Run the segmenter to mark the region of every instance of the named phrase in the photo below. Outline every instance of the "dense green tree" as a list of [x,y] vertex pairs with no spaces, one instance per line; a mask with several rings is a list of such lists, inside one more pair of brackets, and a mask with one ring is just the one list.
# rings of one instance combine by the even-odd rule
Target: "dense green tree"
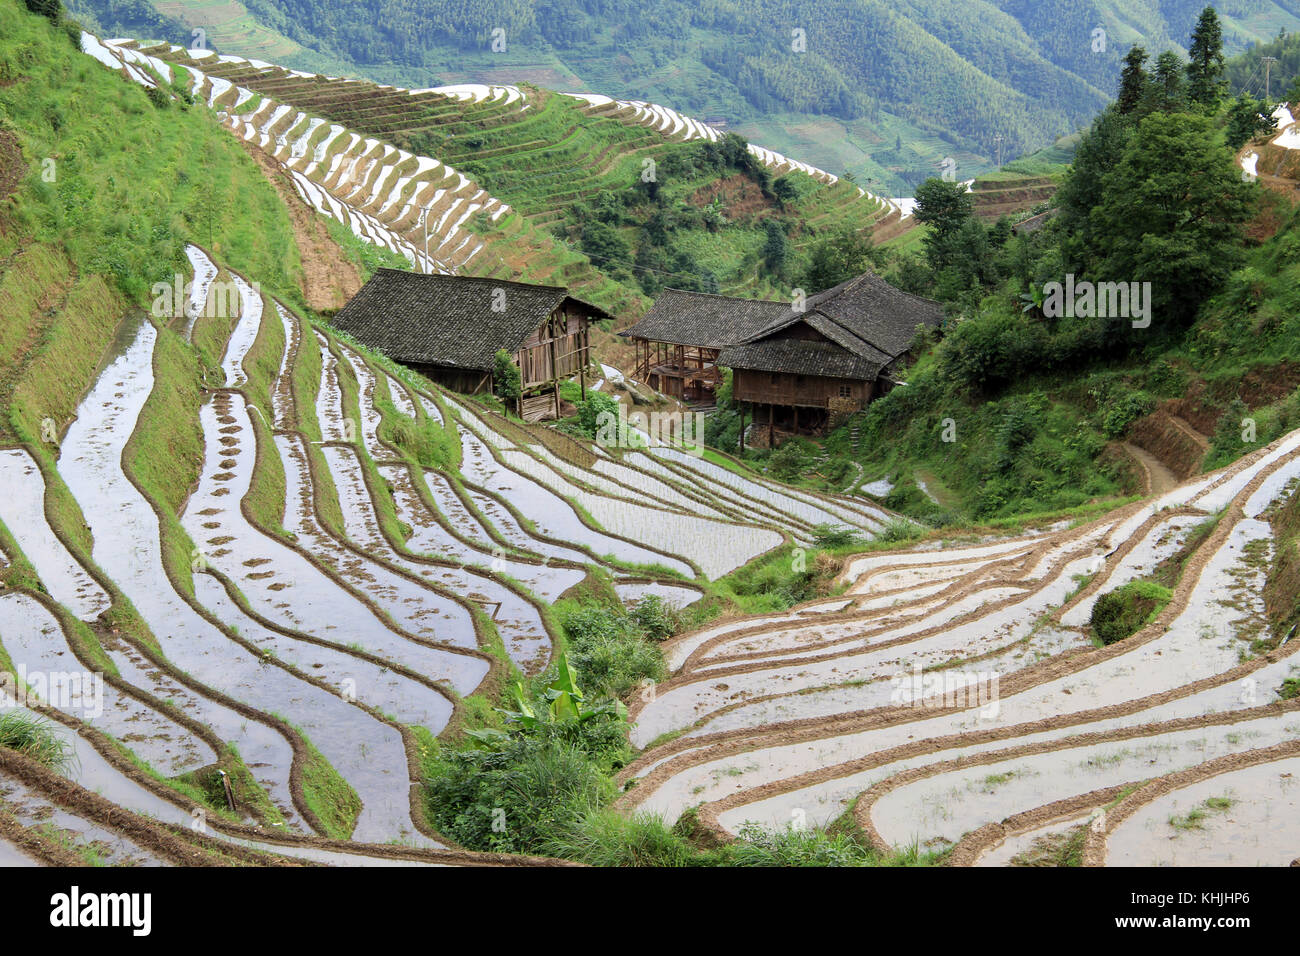
[[918,185],[915,195],[917,204],[914,214],[917,221],[929,226],[931,235],[942,239],[956,232],[972,214],[973,201],[966,184],[931,178]]
[[763,258],[766,268],[775,275],[780,275],[785,268],[788,256],[788,248],[785,231],[782,224],[769,218],[765,223],[766,238],[763,250]]
[[1224,73],[1225,67],[1223,53],[1222,27],[1214,7],[1208,5],[1203,10],[1192,33],[1189,47],[1188,78],[1188,96],[1191,102],[1211,111],[1218,105],[1226,88]]
[[631,260],[631,250],[626,240],[610,225],[599,220],[587,221],[582,227],[581,242],[582,249],[599,267],[625,265]]
[[1266,102],[1242,92],[1228,107],[1225,140],[1228,146],[1234,151],[1239,149],[1256,136],[1271,131],[1275,125]]
[[[970,247],[973,233],[962,233],[967,224],[973,220],[973,200],[965,184],[930,178],[917,187],[916,194],[917,205],[914,214],[917,221],[929,227],[923,241],[929,266],[936,274],[955,264],[963,257],[962,247]],[[969,287],[970,269],[960,268],[958,275],[949,275],[944,280],[945,286],[955,291]],[[986,247],[987,241],[982,225],[979,230]]]
[[1182,325],[1192,320],[1199,305],[1221,285],[1241,256],[1241,227],[1252,207],[1254,186],[1243,183],[1233,164],[1232,154],[1220,143],[1210,119],[1197,115],[1156,113],[1144,119],[1133,134],[1116,166],[1102,178],[1102,200],[1094,212],[1100,256],[1098,280],[1151,283],[1153,312]]
[[520,397],[522,393],[522,379],[520,370],[514,362],[513,356],[507,351],[503,349],[496,352],[493,374],[493,389],[496,395],[508,404],[513,405]]
[[1185,65],[1175,51],[1166,50],[1158,56],[1152,71],[1148,91],[1151,109],[1166,112],[1177,112],[1182,110],[1186,103],[1185,76]]
[[1053,202],[1059,212],[1055,225],[1062,240],[1061,247],[1063,263],[1068,271],[1084,272],[1095,261],[1097,245],[1096,234],[1100,226],[1092,217],[1092,210],[1102,202],[1104,195],[1104,178],[1124,153],[1132,132],[1132,122],[1114,109],[1109,109],[1100,114],[1078,144],[1070,174],[1063,182],[1053,198]]
[[846,281],[867,271],[871,263],[872,246],[869,231],[845,227],[814,245],[808,266],[802,279],[802,287],[810,294],[820,292]]
[[1121,114],[1127,115],[1136,111],[1145,97],[1148,81],[1145,65],[1148,55],[1144,48],[1135,44],[1129,50],[1125,57],[1121,74],[1119,92],[1117,98],[1117,108]]
[[62,16],[62,5],[61,0],[25,0],[27,8],[32,12],[46,17],[54,23],[58,23]]

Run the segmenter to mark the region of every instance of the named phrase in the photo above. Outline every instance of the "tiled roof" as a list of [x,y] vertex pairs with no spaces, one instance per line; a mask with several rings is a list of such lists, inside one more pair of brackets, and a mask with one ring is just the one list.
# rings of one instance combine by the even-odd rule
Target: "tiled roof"
[[751,340],[767,336],[814,314],[824,317],[892,359],[908,351],[919,326],[937,327],[943,319],[943,306],[937,302],[907,293],[892,286],[872,273],[866,273],[809,298],[803,314],[791,311],[752,336]]
[[637,323],[620,333],[624,336],[698,347],[721,348],[741,341],[790,312],[790,303],[764,300],[755,300],[670,289],[666,289],[659,296],[652,307]]
[[391,269],[380,269],[333,319],[333,326],[397,361],[486,371],[493,368],[498,349],[514,353],[557,307],[569,301],[597,318],[609,318],[605,311],[569,296],[566,288],[519,283],[490,278],[423,274]]
[[718,364],[730,368],[801,375],[834,377],[867,381],[874,380],[880,372],[881,364],[854,354],[834,342],[775,337],[728,347],[719,356]]

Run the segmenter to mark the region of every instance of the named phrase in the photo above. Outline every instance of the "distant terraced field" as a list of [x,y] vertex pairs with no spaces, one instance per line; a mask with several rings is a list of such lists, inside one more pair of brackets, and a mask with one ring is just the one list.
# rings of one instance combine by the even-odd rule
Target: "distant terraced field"
[[[163,45],[142,49],[131,41],[114,41],[98,49],[139,80],[155,75],[170,84],[174,76],[250,145],[271,155],[290,175],[298,192],[313,208],[346,223],[358,236],[405,255],[415,268],[565,284],[619,316],[635,317],[647,306],[634,280],[609,278],[609,263],[591,260],[551,234],[572,205],[634,188],[649,160],[662,164],[692,140],[717,140],[720,134],[696,120],[657,105],[549,92],[531,87],[468,85],[415,91],[286,70],[262,62]],[[790,243],[798,251],[821,233],[845,225],[862,230],[899,217],[896,206],[819,169],[751,144],[749,151],[775,175],[806,177],[797,199],[786,202],[780,213],[802,224]],[[756,265],[729,261],[728,291],[740,291],[757,283]],[[676,185],[689,194],[713,182],[705,174]],[[763,230],[747,226],[760,239]]]

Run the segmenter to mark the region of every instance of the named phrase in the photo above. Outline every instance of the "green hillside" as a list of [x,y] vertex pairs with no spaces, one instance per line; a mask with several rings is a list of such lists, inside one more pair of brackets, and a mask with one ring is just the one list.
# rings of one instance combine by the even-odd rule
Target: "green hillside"
[[[848,179],[830,183],[799,171],[773,172],[747,152],[744,140],[730,135],[716,142],[688,141],[638,125],[630,110],[611,104],[591,110],[580,100],[532,87],[522,87],[522,100],[461,100],[433,93],[412,94],[360,81],[327,80],[207,57],[195,59],[160,46],[142,51],[229,81],[279,103],[455,168],[513,210],[499,221],[480,217],[472,227],[491,250],[468,264],[471,273],[565,283],[625,321],[637,316],[663,286],[783,297],[801,282],[813,249],[823,238],[845,231],[864,233],[896,213],[865,196]],[[418,245],[419,229],[406,233]]]
[[[906,382],[834,432],[818,448],[795,438],[767,459],[767,466],[788,478],[818,470],[817,486],[841,489],[885,479],[894,487],[880,499],[892,508],[937,522],[994,521],[1028,513],[1083,508],[1221,467],[1294,428],[1300,414],[1300,332],[1293,303],[1300,276],[1292,250],[1300,236],[1292,151],[1268,144],[1263,130],[1243,151],[1262,152],[1271,171],[1268,190],[1242,176],[1235,157],[1243,139],[1231,140],[1237,105],[1223,96],[1212,103],[1188,102],[1183,93],[1162,102],[1145,74],[1136,107],[1126,114],[1109,107],[1077,144],[1072,168],[1053,177],[1050,153],[1010,166],[1020,172],[981,180],[965,198],[935,180],[918,193],[955,210],[887,245],[883,259],[892,282],[947,303],[950,318],[943,335],[924,341]],[[1083,282],[1151,283],[1149,325],[1115,316],[1051,314],[1044,304],[1049,282],[1064,282],[1067,274]],[[1051,204],[1057,216],[1037,231],[1017,236],[994,217],[997,196],[1032,192],[1050,176],[1060,182]],[[723,448],[736,441],[736,411],[725,407],[712,427]],[[1223,80],[1248,67],[1246,56],[1229,60]]]
[[[816,0],[812,2],[733,0],[691,6],[675,0],[558,0],[404,4],[375,0],[330,3],[302,0],[78,0],[71,8],[104,34],[187,42],[193,28],[202,27],[210,48],[312,71],[352,75],[412,87],[462,82],[535,83],[541,87],[657,102],[703,118],[718,118],[763,145],[878,185],[877,192],[906,195],[950,155],[968,177],[1076,131],[1112,96],[1120,59],[1130,43],[1182,50],[1202,0],[907,0]],[[1228,53],[1300,28],[1300,5],[1292,0],[1236,0],[1220,4]],[[1092,36],[1098,26],[1105,30],[1104,50]]]

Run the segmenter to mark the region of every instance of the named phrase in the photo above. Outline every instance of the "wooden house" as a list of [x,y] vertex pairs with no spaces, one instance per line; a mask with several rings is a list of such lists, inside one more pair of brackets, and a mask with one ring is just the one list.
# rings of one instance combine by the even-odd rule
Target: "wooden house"
[[585,394],[585,372],[589,358],[589,323],[611,317],[605,311],[569,295],[565,288],[521,283],[482,277],[435,275],[380,268],[333,320],[333,325],[362,343],[456,391],[474,393],[491,390],[498,350],[509,352],[520,371],[523,391],[520,411],[530,420],[560,416],[559,382],[578,374]]
[[944,315],[941,304],[898,290],[870,272],[806,299],[804,310],[785,309],[783,315],[738,343],[721,349],[716,363],[733,370],[733,400],[751,405],[757,423],[793,431],[821,432],[833,419],[858,411],[894,386],[893,375],[921,329],[939,327]]

